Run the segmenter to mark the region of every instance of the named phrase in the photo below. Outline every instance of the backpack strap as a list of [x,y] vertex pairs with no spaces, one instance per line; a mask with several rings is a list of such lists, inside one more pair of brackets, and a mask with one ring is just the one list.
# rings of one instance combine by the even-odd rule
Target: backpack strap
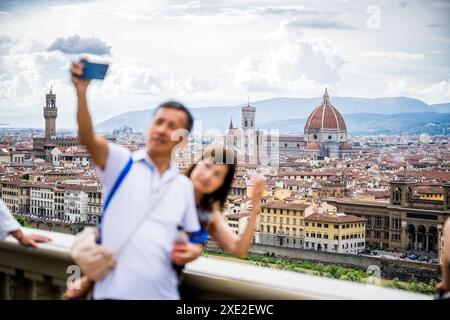
[[105,213],[113,197],[132,167],[133,161],[132,157],[130,155],[130,158],[120,173],[112,188],[107,197],[102,207],[102,212],[100,218],[98,227],[99,231],[99,236],[97,240],[97,241],[100,245],[101,242],[102,232],[101,233],[102,227],[102,222],[104,219]]

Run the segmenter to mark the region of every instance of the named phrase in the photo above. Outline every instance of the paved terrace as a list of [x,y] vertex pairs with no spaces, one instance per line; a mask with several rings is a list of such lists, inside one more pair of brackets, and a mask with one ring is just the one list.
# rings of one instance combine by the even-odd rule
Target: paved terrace
[[[202,257],[186,266],[184,278],[187,289],[191,297],[195,299],[332,299],[354,300],[359,299],[386,299],[390,300],[419,299],[432,299],[430,296],[365,284],[326,278],[287,271],[274,269],[208,257]],[[21,247],[11,236],[0,242],[0,299],[62,299],[62,295],[66,287],[67,278],[73,273],[67,272],[69,266],[73,264],[70,254],[70,249],[75,237],[71,235],[35,229],[30,229],[25,231],[48,236],[54,240],[50,243],[40,245],[37,249]]]

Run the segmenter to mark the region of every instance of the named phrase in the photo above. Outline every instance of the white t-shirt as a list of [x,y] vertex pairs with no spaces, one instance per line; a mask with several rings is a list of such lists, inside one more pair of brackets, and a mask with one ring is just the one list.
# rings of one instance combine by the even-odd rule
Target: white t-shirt
[[13,231],[18,230],[21,228],[20,224],[19,224],[8,209],[2,200],[0,198],[0,239],[2,239],[6,237],[9,233]]
[[[188,233],[200,229],[196,212],[193,185],[187,177],[180,175],[178,170],[172,163],[161,177],[144,149],[132,153],[126,148],[109,142],[109,151],[107,161],[104,172],[97,168],[103,187],[104,202],[112,187],[132,154],[134,162],[130,171],[114,195],[105,213],[102,225],[102,244],[114,252],[118,249],[142,218],[147,212],[154,195],[161,187],[165,195],[158,199],[159,203],[154,211],[146,218],[130,241],[116,258],[117,262],[116,268],[94,286],[94,299],[179,299],[178,284],[178,279],[170,258],[173,246],[177,233],[177,226],[181,224]],[[171,183],[168,190],[163,188],[167,183]]]

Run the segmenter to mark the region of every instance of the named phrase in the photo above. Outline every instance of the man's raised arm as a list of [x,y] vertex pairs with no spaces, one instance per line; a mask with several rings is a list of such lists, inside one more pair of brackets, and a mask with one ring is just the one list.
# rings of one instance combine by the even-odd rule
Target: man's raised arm
[[105,167],[108,154],[108,146],[106,138],[98,135],[94,133],[94,130],[91,117],[88,109],[86,93],[90,80],[81,79],[76,76],[81,76],[83,73],[83,63],[74,63],[71,68],[72,82],[76,90],[77,98],[77,119],[79,139],[80,143],[86,146],[94,163],[103,170]]

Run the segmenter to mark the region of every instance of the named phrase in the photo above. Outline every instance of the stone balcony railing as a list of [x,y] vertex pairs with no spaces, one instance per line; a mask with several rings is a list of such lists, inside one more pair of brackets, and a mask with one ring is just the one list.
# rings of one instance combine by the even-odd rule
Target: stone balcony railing
[[[274,269],[209,257],[202,257],[186,266],[184,274],[184,284],[189,297],[195,299],[266,299],[270,300],[283,299],[391,299],[395,300],[412,299],[431,299],[429,296],[371,285],[338,280]],[[69,276],[73,274],[70,267],[73,263],[69,251],[75,236],[66,234],[34,229],[26,231],[49,236],[54,240],[50,243],[40,244],[38,249],[21,247],[11,236],[0,242],[0,299],[61,299]]]

